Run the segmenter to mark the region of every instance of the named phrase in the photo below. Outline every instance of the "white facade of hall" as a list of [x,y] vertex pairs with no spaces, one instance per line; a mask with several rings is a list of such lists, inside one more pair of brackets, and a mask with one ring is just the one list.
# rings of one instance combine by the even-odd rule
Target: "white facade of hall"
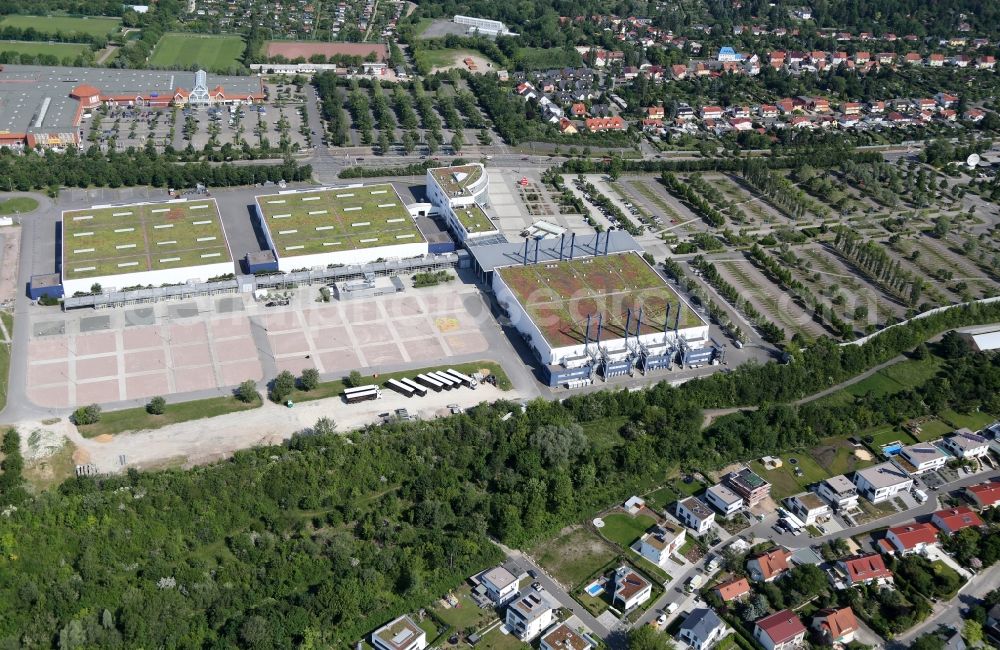
[[477,206],[481,207],[489,205],[489,176],[482,164],[475,163],[467,166],[478,168],[479,179],[464,187],[464,191],[459,193],[448,193],[442,186],[436,177],[435,173],[441,173],[450,168],[436,168],[428,169],[426,173],[426,190],[427,198],[437,211],[446,221],[450,229],[459,237],[461,242],[480,236],[497,234],[495,229],[469,233],[458,217],[456,211]]

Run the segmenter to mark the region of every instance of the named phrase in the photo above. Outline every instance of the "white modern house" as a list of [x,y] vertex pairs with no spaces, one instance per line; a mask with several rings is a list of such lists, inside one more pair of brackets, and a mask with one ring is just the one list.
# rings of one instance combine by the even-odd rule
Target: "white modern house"
[[708,488],[705,494],[705,499],[710,505],[718,510],[723,516],[728,517],[734,514],[745,507],[745,503],[742,497],[738,495],[732,490],[722,484],[718,484]]
[[594,643],[586,636],[575,631],[567,624],[563,623],[553,628],[542,637],[540,645],[540,650],[593,650],[595,647]]
[[817,494],[828,502],[835,511],[839,512],[852,510],[858,507],[858,491],[855,485],[843,475],[837,475],[821,481],[816,488]]
[[518,579],[506,569],[502,566],[498,566],[483,573],[479,577],[479,582],[486,589],[486,594],[495,605],[501,605],[515,597],[518,592]]
[[806,526],[813,525],[819,520],[829,516],[832,512],[829,504],[814,493],[810,492],[805,492],[786,499],[786,504],[790,512]]
[[693,496],[679,501],[677,505],[676,514],[677,519],[700,535],[705,533],[713,527],[715,517],[715,513],[706,504],[696,497]]
[[409,616],[403,615],[373,632],[371,636],[372,645],[378,650],[424,650],[427,646],[426,633]]
[[903,447],[900,451],[898,457],[902,462],[898,463],[911,474],[916,475],[939,469],[945,465],[948,459],[947,455],[931,442],[927,442]]
[[628,611],[650,599],[652,589],[651,584],[634,570],[627,566],[622,566],[615,570],[613,603],[624,611]]
[[540,634],[554,621],[553,609],[542,595],[534,591],[530,591],[518,595],[514,601],[507,607],[505,622],[510,632],[522,641],[529,642]]
[[682,546],[686,539],[686,529],[666,523],[659,525],[655,526],[641,537],[637,544],[637,549],[640,554],[651,562],[662,567],[668,564],[670,556]]
[[910,475],[894,462],[890,461],[857,471],[854,476],[854,483],[860,493],[873,503],[880,503],[889,499],[900,493],[910,490],[913,486],[914,482]]
[[962,459],[977,458],[987,455],[990,447],[989,442],[986,438],[973,432],[965,428],[957,430],[951,435],[943,439],[942,444],[946,449],[957,457]]

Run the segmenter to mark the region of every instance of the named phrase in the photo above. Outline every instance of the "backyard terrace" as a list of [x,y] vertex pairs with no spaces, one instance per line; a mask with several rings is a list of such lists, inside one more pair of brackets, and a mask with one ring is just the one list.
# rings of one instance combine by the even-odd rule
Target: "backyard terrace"
[[425,241],[405,205],[391,184],[256,196],[256,201],[270,233],[279,257],[287,257],[413,243],[421,243]]
[[222,227],[217,204],[213,198],[193,201],[126,205],[64,212],[62,224],[62,267],[65,279],[76,279],[231,262],[231,257]]
[[642,335],[663,331],[665,314],[669,306],[669,327],[673,328],[676,316],[680,308],[679,328],[698,326],[704,323],[638,254],[631,252],[619,254],[573,259],[534,265],[505,267],[497,270],[552,347],[572,345],[584,342],[587,314],[593,315],[590,336],[597,337],[597,313],[603,314],[603,332],[609,338],[624,338],[628,309],[633,313],[630,329],[633,334],[639,309],[643,309]]

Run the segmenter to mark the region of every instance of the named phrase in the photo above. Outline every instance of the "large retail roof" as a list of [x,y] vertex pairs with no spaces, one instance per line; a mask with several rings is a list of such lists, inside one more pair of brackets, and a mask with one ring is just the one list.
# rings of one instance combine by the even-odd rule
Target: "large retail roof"
[[[107,68],[84,68],[49,66],[29,66],[4,64],[0,76],[0,132],[28,133],[73,132],[76,127],[79,102],[70,96],[72,90],[80,86],[91,86],[99,90],[101,95],[111,95],[124,97],[147,96],[154,93],[169,98],[179,86],[189,91],[193,88],[195,73],[188,71],[133,70]],[[261,79],[256,76],[224,76],[208,74],[208,86],[210,90],[221,85],[228,94],[247,95],[261,93]],[[40,126],[34,126],[38,117],[42,117]]]
[[392,184],[386,184],[289,192],[272,195],[257,196],[256,200],[272,238],[279,258],[406,244],[427,242]]
[[133,204],[68,211],[62,214],[62,271],[64,279],[77,279],[232,262],[231,256],[222,227],[218,208],[214,198],[156,203]]
[[[500,268],[496,271],[553,348],[584,343],[587,316],[592,314],[591,337],[596,337],[598,314],[602,314],[603,340],[626,337],[625,327],[629,324],[630,335],[634,335],[640,306],[643,311],[641,334],[662,333],[669,305],[669,325],[672,330],[680,308],[679,328],[703,325],[703,321],[645,261],[638,253],[628,252]],[[632,312],[631,323],[628,318],[628,309]]]

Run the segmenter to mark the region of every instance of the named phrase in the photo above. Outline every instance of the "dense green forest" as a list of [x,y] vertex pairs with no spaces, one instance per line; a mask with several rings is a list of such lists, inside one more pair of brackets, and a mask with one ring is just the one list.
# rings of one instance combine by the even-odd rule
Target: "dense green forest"
[[[20,458],[5,464],[0,494],[7,516],[0,517],[0,645],[7,647],[344,647],[389,618],[425,605],[468,575],[500,558],[488,535],[521,547],[632,493],[646,489],[678,467],[711,469],[732,461],[808,446],[821,436],[841,434],[942,409],[1000,409],[1000,356],[971,355],[953,334],[936,347],[946,361],[941,373],[921,387],[888,396],[861,396],[851,404],[791,406],[779,403],[817,390],[911,348],[943,328],[997,320],[1000,307],[958,308],[888,331],[862,347],[818,343],[786,365],[748,366],[675,388],[664,382],[641,392],[605,391],[554,402],[538,400],[524,408],[503,401],[440,420],[376,426],[339,437],[325,421],[285,445],[238,452],[230,461],[188,471],[132,472],[120,477],[71,479],[57,489],[32,497],[19,489]],[[759,411],[737,414],[701,430],[703,406],[761,403]]]

